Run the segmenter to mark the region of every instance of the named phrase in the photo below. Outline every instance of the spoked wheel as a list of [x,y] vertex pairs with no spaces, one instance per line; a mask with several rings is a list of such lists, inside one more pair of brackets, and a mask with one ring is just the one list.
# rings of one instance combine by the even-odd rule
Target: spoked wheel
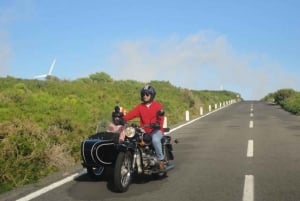
[[104,168],[105,170],[104,166],[100,166],[98,167],[89,167],[87,168],[87,172],[89,176],[91,179],[95,179],[97,180],[101,178],[102,178],[103,172],[104,174]]
[[120,152],[117,157],[115,166],[114,171],[114,184],[118,192],[123,192],[127,191],[129,186],[131,182],[132,176],[131,172],[132,162],[132,154],[129,152]]

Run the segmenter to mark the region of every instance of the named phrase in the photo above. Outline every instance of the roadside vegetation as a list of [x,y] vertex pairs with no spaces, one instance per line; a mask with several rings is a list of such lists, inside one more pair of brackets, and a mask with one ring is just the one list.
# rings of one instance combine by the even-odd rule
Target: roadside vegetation
[[300,92],[298,92],[292,89],[281,89],[277,91],[269,94],[263,98],[263,101],[269,102],[280,105],[283,109],[296,115],[300,115]]
[[[103,119],[110,120],[113,108],[117,105],[123,106],[128,110],[135,106],[140,99],[139,92],[144,83],[132,80],[113,80],[107,73],[101,72],[72,81],[60,80],[55,77],[49,77],[45,80],[34,80],[20,79],[12,77],[0,78],[0,193],[4,192],[25,184],[32,183],[59,170],[63,170],[80,163],[80,144],[82,140],[94,133],[98,122]],[[199,108],[203,106],[205,114],[209,104],[217,104],[237,98],[237,93],[226,91],[192,90],[172,86],[168,81],[151,81],[150,84],[154,86],[157,92],[157,98],[165,107],[166,115],[168,119],[168,125],[174,125],[185,121],[185,111],[189,109],[191,118],[199,117]]]

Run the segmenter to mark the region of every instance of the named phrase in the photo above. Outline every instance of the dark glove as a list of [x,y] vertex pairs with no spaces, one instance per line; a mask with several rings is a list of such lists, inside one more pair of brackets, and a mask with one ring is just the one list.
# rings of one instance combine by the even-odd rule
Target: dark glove
[[157,110],[156,116],[157,114],[157,117],[163,116],[165,113],[163,109],[162,109],[158,111]]
[[150,128],[156,129],[160,129],[160,123],[158,122],[154,123],[152,123],[150,124]]

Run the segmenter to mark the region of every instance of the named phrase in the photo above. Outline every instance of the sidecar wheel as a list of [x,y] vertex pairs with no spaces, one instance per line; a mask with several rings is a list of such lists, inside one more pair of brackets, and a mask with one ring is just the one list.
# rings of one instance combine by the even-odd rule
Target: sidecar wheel
[[164,178],[167,177],[167,172],[163,172],[161,173],[156,173],[152,175],[152,178],[155,180],[159,180]]
[[101,167],[87,167],[87,173],[91,179],[98,180],[102,178],[104,171],[105,167],[104,169],[104,166],[99,166]]
[[128,189],[131,182],[132,176],[131,172],[132,162],[132,154],[129,152],[123,153],[125,152],[120,152],[117,157],[115,166],[114,171],[114,184],[118,192],[126,192]]

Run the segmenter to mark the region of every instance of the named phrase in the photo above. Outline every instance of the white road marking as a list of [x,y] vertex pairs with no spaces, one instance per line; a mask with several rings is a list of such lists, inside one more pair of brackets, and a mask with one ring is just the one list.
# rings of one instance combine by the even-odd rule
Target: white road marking
[[243,194],[243,201],[254,201],[254,176],[252,175],[245,175],[245,180]]
[[253,128],[254,127],[254,123],[253,120],[250,120],[249,124],[249,128]]
[[86,171],[83,171],[79,173],[76,173],[65,178],[59,181],[49,185],[43,188],[25,196],[15,201],[28,201],[37,197],[43,194],[60,186],[73,180],[77,177],[82,176],[80,175],[86,174]]
[[248,140],[247,156],[248,157],[253,157],[254,153],[253,155],[254,151],[254,148],[253,147],[254,143],[253,140]]
[[[254,176],[252,175],[245,175],[245,180],[243,194],[243,201],[254,201]],[[253,157],[254,147],[253,149],[254,141],[252,140],[248,140],[247,155],[248,159],[249,157]],[[250,120],[249,124],[249,128],[253,128],[254,125],[253,120]],[[251,104],[251,110],[250,108],[251,114],[250,112],[250,117],[253,117],[253,104]]]

